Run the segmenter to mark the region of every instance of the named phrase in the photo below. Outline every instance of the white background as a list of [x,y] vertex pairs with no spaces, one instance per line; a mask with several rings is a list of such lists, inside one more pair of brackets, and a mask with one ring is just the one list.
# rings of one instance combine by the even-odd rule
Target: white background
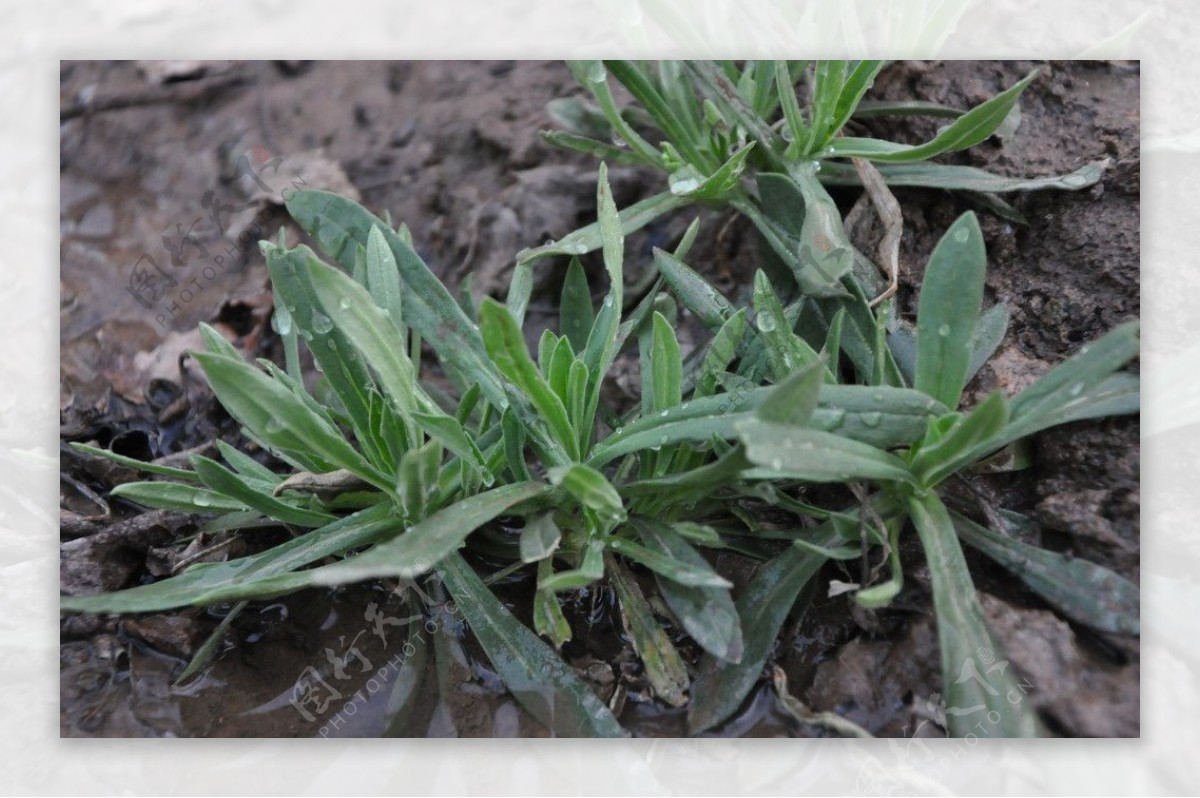
[[[0,5],[0,711],[0,790],[17,793],[184,794],[492,793],[511,794],[837,793],[956,794],[1176,794],[1200,790],[1200,700],[1199,475],[1185,435],[1169,428],[1183,419],[1162,388],[1200,389],[1200,376],[1178,356],[1200,337],[1200,316],[1192,311],[1199,282],[1197,244],[1200,173],[1200,69],[1195,60],[1196,10],[1180,0],[1153,3],[930,0],[779,2],[692,0],[683,5],[686,30],[664,27],[666,0],[604,0],[551,3],[349,0],[318,5],[285,0],[89,0],[82,2],[27,1]],[[1143,738],[1138,741],[945,742],[929,750],[900,751],[886,741],[401,741],[208,741],[58,740],[57,586],[58,208],[58,59],[88,58],[551,58],[613,55],[775,57],[1133,58],[1142,59],[1144,422],[1161,433],[1144,441],[1143,538]]]

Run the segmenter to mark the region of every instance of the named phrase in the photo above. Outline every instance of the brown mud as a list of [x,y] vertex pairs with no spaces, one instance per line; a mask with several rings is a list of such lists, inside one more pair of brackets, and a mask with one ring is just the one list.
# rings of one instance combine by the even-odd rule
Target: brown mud
[[[252,241],[292,229],[271,194],[292,181],[358,195],[368,207],[408,223],[422,256],[450,283],[472,272],[476,293],[502,294],[515,251],[567,233],[594,214],[595,164],[544,145],[537,131],[551,127],[544,104],[579,91],[563,65],[543,62],[316,63],[290,62],[183,64],[171,72],[146,73],[131,63],[64,62],[61,78],[61,413],[63,441],[93,441],[140,459],[173,458],[218,437],[236,443],[237,432],[185,358],[200,320],[225,326],[248,354],[279,358],[265,267]],[[546,734],[507,694],[460,623],[437,613],[413,622],[391,585],[370,584],[252,603],[233,619],[209,668],[177,685],[183,667],[231,608],[194,609],[139,617],[63,616],[61,734],[68,736],[378,736],[502,736]],[[1013,322],[997,356],[973,383],[968,400],[996,387],[1017,390],[1099,334],[1139,312],[1139,76],[1136,64],[1050,63],[1022,98],[1020,130],[1003,144],[994,139],[945,160],[1021,177],[1062,173],[1107,156],[1113,163],[1099,184],[1085,191],[1008,195],[1026,226],[980,211],[989,257],[988,300],[1008,302]],[[847,576],[830,564],[813,587],[809,609],[789,620],[772,661],[786,670],[793,693],[815,711],[835,711],[879,735],[931,735],[941,677],[927,579],[918,546],[905,549],[906,588],[892,607],[867,619],[817,587]],[[1040,523],[1042,545],[1099,562],[1139,580],[1139,444],[1136,418],[1074,424],[1036,437],[1033,469],[978,479],[977,489]],[[1139,733],[1138,641],[1103,637],[1068,623],[996,566],[967,552],[992,625],[1051,730],[1070,736],[1135,736]],[[275,530],[235,542],[201,531],[197,519],[107,500],[107,491],[134,474],[62,450],[62,588],[74,594],[153,580],[198,559],[233,557],[280,541]],[[576,635],[563,654],[605,699],[622,691],[621,722],[639,735],[685,734],[685,713],[652,699],[613,617],[611,594],[601,587],[567,605]],[[963,108],[1019,80],[1033,63],[900,62],[887,67],[868,97],[929,100]],[[904,212],[900,308],[911,319],[923,264],[940,234],[972,203],[946,192],[902,188],[896,192]],[[745,290],[757,261],[753,233],[743,221],[705,210],[693,263],[730,294]],[[809,735],[825,733],[790,720],[765,678],[738,715],[717,733],[728,735]],[[629,238],[629,282],[648,270],[650,247],[672,239],[692,217],[685,214]],[[610,173],[619,207],[661,189],[661,175],[619,167]],[[426,675],[403,725],[386,729],[397,670]],[[541,271],[529,318],[553,325],[560,275]],[[871,121],[871,131],[914,142],[934,134],[937,119]],[[177,283],[147,305],[129,291],[131,271],[138,264]],[[325,706],[299,710],[291,701],[295,684],[316,674],[327,688]],[[499,592],[521,616],[530,586],[519,580]],[[615,399],[636,395],[636,371],[614,381]],[[752,566],[721,560],[740,586]],[[270,192],[246,174],[246,163],[262,167]],[[207,251],[177,246],[189,230]],[[848,211],[855,192],[835,192]]]

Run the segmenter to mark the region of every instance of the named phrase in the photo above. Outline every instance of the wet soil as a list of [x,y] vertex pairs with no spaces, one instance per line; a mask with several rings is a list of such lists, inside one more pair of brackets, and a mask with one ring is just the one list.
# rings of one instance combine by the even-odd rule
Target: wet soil
[[[278,62],[183,64],[163,74],[130,63],[64,62],[61,77],[61,411],[63,441],[94,441],[142,459],[173,458],[218,436],[234,444],[238,435],[184,355],[201,320],[219,325],[247,354],[279,358],[266,272],[253,241],[279,233],[298,239],[278,204],[278,192],[291,182],[357,195],[370,208],[408,223],[421,254],[451,284],[472,272],[476,294],[502,295],[515,251],[571,231],[594,213],[594,162],[547,147],[536,133],[551,126],[544,104],[579,92],[562,64],[537,62],[314,63]],[[185,665],[231,607],[119,618],[63,617],[61,733],[70,736],[502,736],[546,734],[507,695],[462,627],[432,612],[415,621],[426,633],[420,644],[450,652],[441,671],[409,641],[399,623],[415,615],[390,584],[369,584],[251,604],[233,618],[208,669],[177,684]],[[969,399],[997,387],[1014,392],[1098,334],[1139,313],[1139,76],[1136,64],[1051,63],[1023,96],[1018,134],[943,159],[1019,176],[1063,173],[1105,156],[1113,162],[1099,185],[1084,191],[1009,196],[1025,225],[980,212],[989,258],[988,300],[1008,302],[1013,322],[999,353],[972,384]],[[774,654],[796,695],[816,711],[836,711],[877,735],[940,735],[930,719],[940,681],[936,638],[919,545],[905,548],[906,588],[892,607],[871,617],[851,613],[846,597],[823,598],[828,579],[852,579],[831,564],[817,579],[809,609],[790,620]],[[1039,521],[1043,545],[1101,562],[1136,582],[1139,575],[1139,450],[1136,418],[1079,423],[1037,436],[1034,468],[979,480],[976,488]],[[1137,736],[1139,728],[1138,641],[1103,638],[1066,622],[988,561],[967,553],[992,625],[1050,728],[1067,736]],[[122,587],[160,577],[196,558],[227,558],[278,541],[279,529],[244,542],[204,532],[195,517],[141,511],[106,494],[134,474],[66,451],[62,455],[62,589],[70,593]],[[684,734],[684,714],[649,697],[602,588],[568,605],[577,635],[563,653],[603,696],[623,690],[622,723],[640,735]],[[869,97],[926,100],[962,107],[979,102],[1020,78],[1033,63],[898,62],[884,70]],[[905,214],[899,308],[911,319],[923,264],[940,234],[972,203],[947,191],[896,190]],[[757,262],[754,236],[745,222],[706,210],[693,262],[732,296],[745,290]],[[789,719],[766,679],[719,734],[772,736],[824,734]],[[631,283],[648,267],[649,247],[675,237],[693,214],[686,213],[629,239]],[[661,176],[620,167],[610,174],[621,207],[660,189]],[[530,319],[553,324],[560,276],[543,269],[531,306]],[[935,133],[935,120],[871,121],[871,131],[915,142]],[[400,727],[387,728],[395,685],[416,673],[424,677]],[[324,706],[294,706],[295,686],[305,678],[323,689]],[[530,585],[517,581],[500,591],[520,615]],[[718,564],[743,584],[753,564],[722,559]],[[632,399],[637,377],[614,381],[615,398]],[[149,292],[130,290],[137,269],[158,281]],[[854,192],[836,195],[850,209]]]

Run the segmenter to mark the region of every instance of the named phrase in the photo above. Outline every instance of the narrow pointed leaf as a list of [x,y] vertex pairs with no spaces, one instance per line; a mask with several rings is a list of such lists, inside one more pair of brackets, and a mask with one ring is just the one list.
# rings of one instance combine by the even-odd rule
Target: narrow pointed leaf
[[[929,568],[942,662],[944,700],[947,708],[946,719],[951,736],[960,737],[970,734],[987,737],[1040,737],[1040,725],[1030,700],[1012,701],[1007,696],[1022,694],[1014,671],[988,626],[950,517],[940,499],[931,492],[922,496],[913,495],[908,501],[909,512],[922,542]],[[992,715],[998,716],[997,722],[990,722]]]
[[447,589],[462,612],[468,626],[488,656],[497,673],[522,707],[556,735],[570,737],[621,737],[627,735],[609,709],[574,672],[559,655],[516,619],[487,588],[461,556],[452,553],[442,564],[440,569]]
[[986,259],[982,235],[974,214],[968,212],[959,218],[939,241],[927,264],[919,298],[915,387],[953,409],[957,407],[966,379],[971,358],[971,344],[979,317],[982,300]]

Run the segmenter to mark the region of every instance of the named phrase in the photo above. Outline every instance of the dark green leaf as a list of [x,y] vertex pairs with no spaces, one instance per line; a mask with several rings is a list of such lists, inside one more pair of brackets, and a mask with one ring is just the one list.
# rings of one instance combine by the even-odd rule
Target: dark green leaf
[[[734,663],[707,656],[702,659],[699,673],[693,685],[693,699],[688,712],[688,731],[695,734],[720,724],[736,711],[761,676],[764,666],[782,627],[800,592],[825,562],[825,558],[793,545],[761,567],[736,602],[744,640],[744,651],[740,662]],[[819,545],[832,546],[841,538],[828,523],[815,530],[812,540]]]
[[212,490],[236,500],[243,505],[284,523],[307,527],[321,527],[331,522],[335,519],[329,514],[296,507],[277,499],[268,491],[257,490],[249,484],[246,479],[226,469],[211,459],[193,455],[191,461],[202,482]]
[[584,351],[594,320],[594,310],[586,274],[578,257],[572,257],[564,280],[560,305],[561,331],[569,341],[574,352],[578,353]]
[[798,479],[811,482],[841,482],[856,479],[911,482],[913,478],[900,458],[864,443],[814,429],[768,422],[752,418],[737,423],[738,436],[746,447],[747,458],[761,468],[751,472],[749,476]]
[[[707,651],[719,659],[736,663],[742,658],[743,642],[739,618],[728,588],[687,586],[657,573],[656,580],[665,601],[689,635]],[[698,568],[708,564],[703,557],[673,528],[649,519],[637,518],[633,520],[646,547],[670,559]]]
[[971,343],[979,318],[983,291],[986,256],[981,232],[974,214],[969,212],[959,217],[937,244],[927,264],[919,298],[915,387],[952,409],[957,407],[971,360]]
[[440,565],[446,587],[498,674],[523,708],[555,734],[560,736],[619,737],[627,735],[608,708],[572,670],[563,659],[516,619],[487,588],[467,563],[458,554],[452,554]]
[[1107,633],[1137,636],[1140,632],[1140,599],[1138,586],[1103,566],[1078,558],[1034,547],[977,524],[961,515],[952,513],[955,530],[961,539],[1013,573],[1032,590],[1073,620]]
[[861,138],[838,138],[833,141],[827,153],[831,157],[858,157],[887,162],[908,162],[928,159],[939,154],[968,148],[988,138],[1004,121],[1016,103],[1019,96],[1038,74],[1035,70],[1010,88],[975,107],[958,118],[929,141],[921,145],[907,145],[875,139]]
[[947,726],[951,736],[962,737],[970,734],[982,737],[1040,737],[1040,725],[1031,700],[1011,701],[1008,696],[1023,696],[1016,674],[990,631],[955,533],[955,528],[945,507],[933,492],[908,498],[908,509],[921,540],[929,567],[941,654]]

